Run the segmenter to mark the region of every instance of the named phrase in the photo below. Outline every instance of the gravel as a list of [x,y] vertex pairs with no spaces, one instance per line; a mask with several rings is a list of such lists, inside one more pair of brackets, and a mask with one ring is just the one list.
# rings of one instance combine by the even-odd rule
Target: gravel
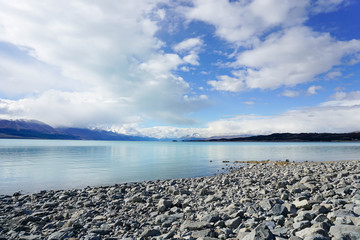
[[301,240],[318,239],[360,239],[360,176],[359,161],[339,161],[337,162],[303,162],[299,163],[281,162],[267,162],[238,165],[227,164],[228,172],[214,176],[194,178],[163,180],[121,184],[111,186],[55,191],[43,191],[33,194],[15,193],[11,196],[0,196],[0,239],[88,239],[213,239],[276,240],[286,239]]

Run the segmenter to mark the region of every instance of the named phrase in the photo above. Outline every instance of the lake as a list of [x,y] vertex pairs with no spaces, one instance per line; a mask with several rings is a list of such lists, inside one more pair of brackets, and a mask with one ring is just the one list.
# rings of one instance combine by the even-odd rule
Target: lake
[[360,160],[360,143],[278,143],[240,142],[138,142],[116,141],[37,140],[22,140],[0,139],[0,194],[11,194],[17,191],[22,191],[27,194],[42,190],[79,188],[89,186],[100,186],[127,182],[162,179],[206,176],[218,173],[225,165],[223,161],[269,160],[312,161]]

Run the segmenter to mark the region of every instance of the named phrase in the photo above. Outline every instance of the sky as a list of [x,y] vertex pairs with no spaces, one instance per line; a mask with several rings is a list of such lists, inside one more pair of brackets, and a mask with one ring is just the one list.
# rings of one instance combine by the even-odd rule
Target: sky
[[83,127],[107,129],[124,134],[162,138],[167,137],[199,136],[204,137],[219,136],[269,134],[277,132],[348,132],[360,130],[360,16],[360,2],[355,0],[240,0],[236,1],[220,0],[106,0],[102,1],[84,0],[45,1],[25,0],[10,1],[0,0],[0,119],[35,119],[56,127]]

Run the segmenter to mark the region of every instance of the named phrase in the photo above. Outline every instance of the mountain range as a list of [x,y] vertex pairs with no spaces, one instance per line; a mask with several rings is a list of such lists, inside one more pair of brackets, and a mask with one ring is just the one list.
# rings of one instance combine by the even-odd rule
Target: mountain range
[[247,136],[243,137],[235,137],[217,138],[213,138],[202,140],[200,141],[209,141],[238,142],[349,142],[360,141],[360,132],[352,132],[350,133],[276,133],[268,135]]
[[0,120],[0,138],[25,139],[49,139],[84,140],[102,140],[125,141],[153,141],[158,139],[146,137],[136,136],[131,136],[103,130],[96,129],[78,128],[54,128],[42,122],[35,120]]
[[0,138],[25,139],[53,139],[76,140],[101,140],[124,141],[205,141],[212,142],[216,141],[231,142],[320,142],[343,141],[360,141],[360,132],[342,133],[276,133],[268,135],[261,135],[251,136],[247,135],[233,136],[226,136],[206,138],[201,138],[196,134],[189,136],[185,136],[176,140],[172,139],[160,139],[141,136],[133,136],[121,134],[115,132],[98,129],[78,128],[54,128],[47,124],[36,120],[0,120]]

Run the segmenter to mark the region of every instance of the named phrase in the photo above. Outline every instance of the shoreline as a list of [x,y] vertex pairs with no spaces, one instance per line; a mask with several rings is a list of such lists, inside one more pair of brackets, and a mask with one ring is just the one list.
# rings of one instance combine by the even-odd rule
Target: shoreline
[[307,162],[278,162],[269,162],[249,162],[247,166],[239,167],[234,164],[225,164],[229,173],[222,173],[212,176],[127,183],[98,187],[87,187],[82,189],[42,191],[38,193],[28,194],[15,193],[11,196],[0,195],[0,239],[165,239],[291,239],[296,240],[307,239],[340,239],[345,236],[360,240],[360,160],[351,161]]

